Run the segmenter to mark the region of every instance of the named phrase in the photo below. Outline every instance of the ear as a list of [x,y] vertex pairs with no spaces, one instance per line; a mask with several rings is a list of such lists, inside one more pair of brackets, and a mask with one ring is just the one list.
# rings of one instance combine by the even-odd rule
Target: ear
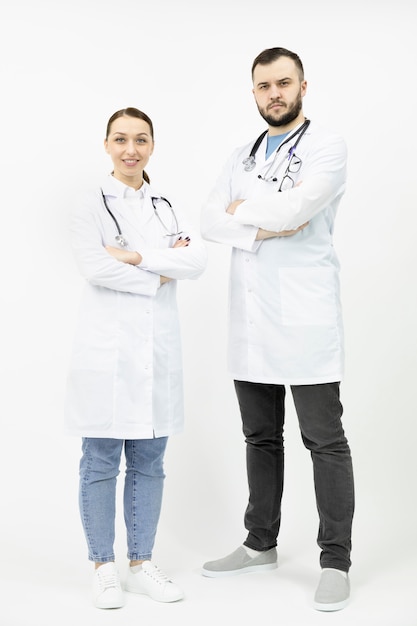
[[307,90],[307,81],[303,80],[301,83],[301,95],[303,98],[306,94]]
[[108,143],[107,139],[104,139],[104,147],[106,152],[109,153],[108,144]]

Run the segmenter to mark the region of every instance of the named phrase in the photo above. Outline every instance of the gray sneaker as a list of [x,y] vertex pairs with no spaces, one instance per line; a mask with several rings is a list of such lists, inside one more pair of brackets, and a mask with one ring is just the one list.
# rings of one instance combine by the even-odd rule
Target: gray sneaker
[[314,600],[314,608],[321,611],[336,611],[344,608],[349,603],[350,589],[349,577],[345,578],[341,573],[333,569],[323,569]]
[[275,547],[269,550],[260,552],[256,557],[250,557],[242,545],[231,554],[221,559],[204,563],[202,570],[202,575],[209,577],[220,577],[231,576],[250,572],[265,571],[277,568],[277,551]]

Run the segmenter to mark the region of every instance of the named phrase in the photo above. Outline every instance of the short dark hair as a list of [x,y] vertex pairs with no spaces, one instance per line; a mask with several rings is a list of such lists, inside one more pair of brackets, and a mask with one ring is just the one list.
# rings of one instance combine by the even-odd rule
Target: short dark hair
[[304,69],[301,60],[297,54],[285,48],[280,47],[276,47],[263,50],[253,61],[251,73],[253,79],[254,70],[257,65],[267,65],[275,61],[281,57],[287,57],[293,60],[298,70],[300,81],[304,80]]

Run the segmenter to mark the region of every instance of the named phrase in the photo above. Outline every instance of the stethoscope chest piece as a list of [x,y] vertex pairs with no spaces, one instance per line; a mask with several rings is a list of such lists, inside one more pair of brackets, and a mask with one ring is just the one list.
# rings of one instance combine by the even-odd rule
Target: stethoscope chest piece
[[254,156],[250,155],[244,159],[242,163],[243,163],[244,167],[244,171],[248,172],[252,171],[255,167],[256,166],[256,162]]
[[119,234],[115,236],[115,238],[116,242],[122,247],[127,247],[128,243],[124,236],[120,234]]

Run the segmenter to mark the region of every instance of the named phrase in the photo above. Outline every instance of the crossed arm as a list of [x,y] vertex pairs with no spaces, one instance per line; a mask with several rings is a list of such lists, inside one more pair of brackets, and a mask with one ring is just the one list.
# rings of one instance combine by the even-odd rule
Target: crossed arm
[[[305,228],[308,224],[308,221],[297,228],[293,230],[286,230],[278,232],[271,231],[259,228],[256,236],[256,241],[277,237],[286,237],[294,235]],[[238,205],[245,201],[241,199],[232,202],[225,211],[233,216]]]
[[[139,252],[122,249],[115,247],[106,245],[105,248],[110,255],[117,260],[124,263],[133,265],[138,266],[142,261],[142,256]],[[173,244],[172,248],[179,248],[188,247],[190,239],[188,237],[183,239],[181,237]],[[164,276],[160,276],[160,283],[161,285],[168,282],[173,279]]]

